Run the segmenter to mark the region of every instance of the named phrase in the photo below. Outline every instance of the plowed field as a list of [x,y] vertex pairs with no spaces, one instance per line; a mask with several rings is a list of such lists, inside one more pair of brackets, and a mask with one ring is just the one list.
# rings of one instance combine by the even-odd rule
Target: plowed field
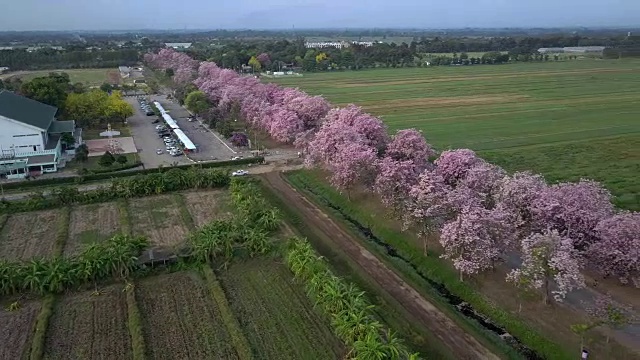
[[[25,302],[20,304],[20,309],[10,312],[5,310],[4,308],[0,309],[0,359],[29,359],[29,351],[34,332],[36,319],[40,310],[40,303],[35,301]],[[9,305],[4,303],[0,303],[3,307]]]
[[14,214],[10,216],[0,234],[0,259],[4,259],[13,261],[20,260],[27,260],[37,257],[45,257],[50,256],[53,251],[55,242],[57,223],[60,217],[59,210],[48,210],[44,211],[39,211]]
[[69,233],[69,238],[65,245],[64,254],[68,256],[79,253],[85,247],[90,244],[104,241],[115,234],[119,231],[119,214],[118,209],[115,203],[105,203],[101,204],[85,205],[72,208]]
[[134,234],[146,236],[153,246],[173,247],[183,243],[186,239],[188,233],[188,229],[183,222],[178,205],[172,195],[162,195],[129,200],[129,210]]
[[183,193],[188,210],[191,215],[196,226],[200,227],[217,218],[228,216],[230,215],[229,206],[230,197],[228,191],[222,190],[214,190],[210,191],[205,191],[191,192]]
[[182,272],[142,279],[135,287],[137,302],[142,316],[145,341],[150,359],[236,359],[237,355],[231,344],[229,335],[221,318],[220,314],[202,280],[196,273]]
[[248,262],[234,265],[227,271],[223,271],[220,276],[232,309],[249,341],[256,359],[296,360],[301,359],[336,359],[343,358],[345,353],[343,345],[333,334],[328,323],[313,308],[302,289],[292,279],[292,274],[282,265],[266,259],[255,259]]
[[104,289],[100,295],[94,296],[91,291],[63,296],[56,304],[47,331],[44,359],[131,359],[131,345],[127,325],[127,306],[125,296],[121,285],[115,285]]

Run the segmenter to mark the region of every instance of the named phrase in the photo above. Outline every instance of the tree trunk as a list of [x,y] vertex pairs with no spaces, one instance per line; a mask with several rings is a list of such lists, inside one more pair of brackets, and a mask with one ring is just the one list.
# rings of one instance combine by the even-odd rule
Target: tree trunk
[[423,238],[423,247],[424,255],[427,256],[428,254],[428,239],[426,235],[426,233]]
[[548,278],[545,278],[544,283],[544,295],[543,300],[544,304],[548,305],[550,303],[549,296],[549,282]]
[[462,283],[464,281],[463,276],[463,274],[460,270],[459,275],[459,279]]

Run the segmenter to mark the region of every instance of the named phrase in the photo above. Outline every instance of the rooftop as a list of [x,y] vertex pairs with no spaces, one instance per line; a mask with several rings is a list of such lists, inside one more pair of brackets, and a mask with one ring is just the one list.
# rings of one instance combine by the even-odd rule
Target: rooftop
[[63,121],[54,120],[51,124],[48,130],[50,134],[73,133],[75,128],[75,123],[73,120]]
[[42,129],[42,130],[47,131],[51,125],[58,108],[45,104],[39,102],[16,94],[6,90],[0,90],[0,115],[19,122]]

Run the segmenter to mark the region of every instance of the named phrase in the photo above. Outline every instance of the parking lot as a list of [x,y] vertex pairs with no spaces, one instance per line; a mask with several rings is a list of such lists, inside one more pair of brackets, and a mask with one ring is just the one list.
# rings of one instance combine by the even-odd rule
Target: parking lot
[[[130,103],[134,109],[134,115],[127,120],[140,158],[146,168],[150,168],[162,166],[170,166],[173,164],[188,164],[192,162],[183,155],[174,157],[168,154],[165,149],[165,145],[163,141],[159,136],[155,128],[156,124],[152,124],[153,120],[157,119],[157,116],[148,116],[142,112],[138,103],[136,97],[125,97],[126,101]],[[162,154],[155,154],[158,149],[162,150]]]
[[167,100],[164,96],[159,95],[151,97],[153,101],[158,101],[177,123],[180,128],[185,134],[198,148],[197,152],[188,154],[190,158],[196,161],[228,160],[235,156],[247,156],[247,154],[242,153],[226,142],[224,143],[205,127],[197,121],[188,122],[189,114],[184,108],[174,101]]

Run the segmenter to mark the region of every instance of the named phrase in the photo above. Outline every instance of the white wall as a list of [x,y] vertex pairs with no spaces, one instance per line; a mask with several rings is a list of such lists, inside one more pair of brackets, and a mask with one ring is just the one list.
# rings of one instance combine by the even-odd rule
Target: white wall
[[[15,150],[15,152],[30,152],[34,151],[33,146],[36,146],[36,151],[44,150],[45,143],[44,142],[43,131],[34,127],[29,126],[0,116],[0,144],[1,149],[5,151],[10,150]],[[19,136],[21,135],[33,135],[31,136]]]

